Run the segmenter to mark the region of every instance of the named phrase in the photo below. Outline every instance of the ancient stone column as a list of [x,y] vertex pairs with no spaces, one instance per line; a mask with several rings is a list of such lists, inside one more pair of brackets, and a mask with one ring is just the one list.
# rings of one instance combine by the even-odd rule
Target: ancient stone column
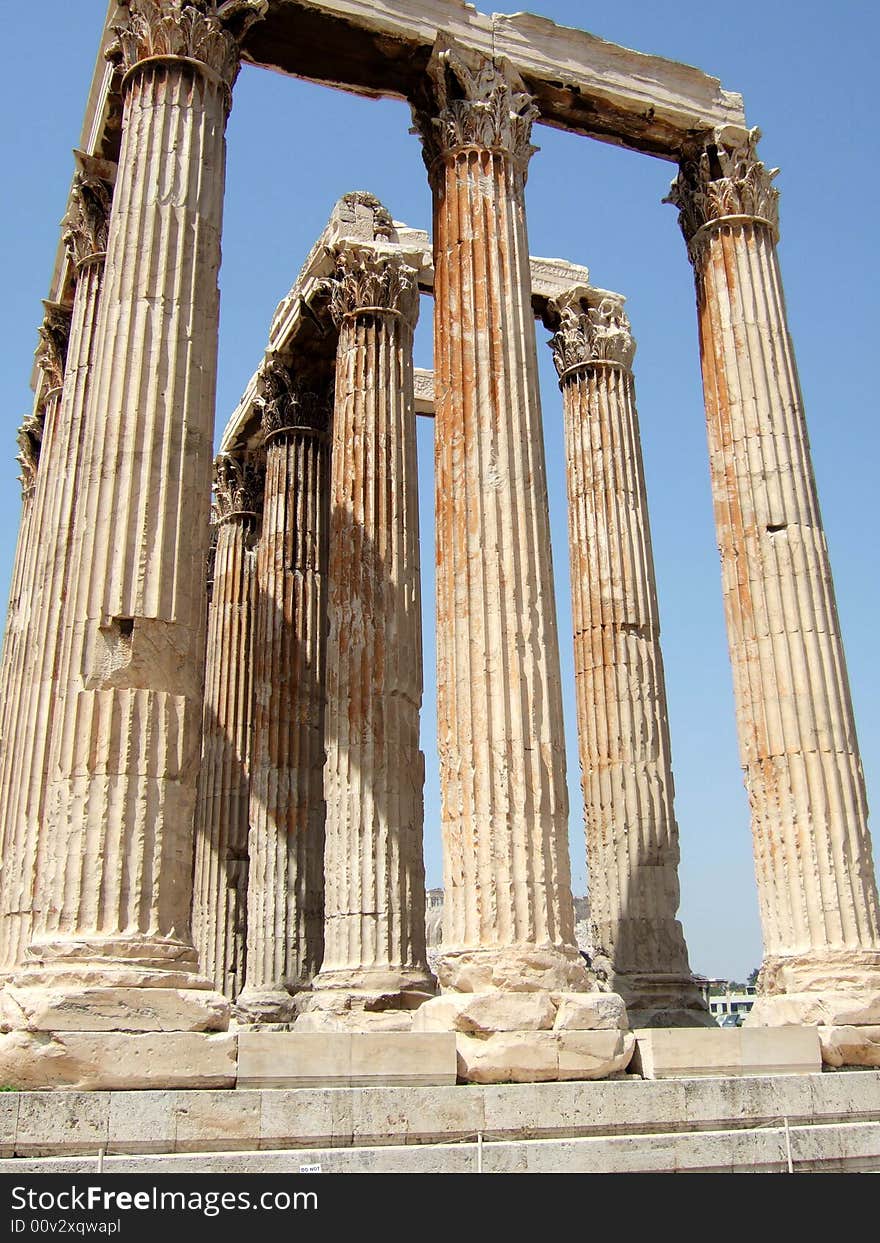
[[297,385],[286,366],[274,358],[264,366],[261,399],[266,461],[262,532],[257,552],[255,576],[252,758],[251,762],[247,948],[245,986],[237,1001],[238,1018],[245,1022],[289,1023],[295,1016],[293,995],[308,986],[320,966],[323,952],[324,752],[324,678],[325,674],[329,402],[326,395]]
[[262,477],[251,462],[226,455],[215,460],[214,553],[211,597],[208,612],[206,670],[201,765],[195,827],[193,937],[203,971],[230,1000],[234,1000],[243,986],[245,965],[250,737],[252,712],[251,685],[253,650],[253,601],[256,528],[262,500]]
[[331,307],[339,331],[333,425],[328,613],[326,748],[325,949],[322,969],[315,982],[317,1011],[305,1015],[298,1026],[333,1024],[326,1011],[336,1010],[338,1022],[357,1027],[392,1023],[407,1026],[407,1016],[376,1015],[375,1010],[410,1010],[435,991],[426,963],[422,842],[424,760],[418,746],[422,674],[417,472],[412,347],[419,300],[416,270],[380,247],[343,249],[337,259]]
[[438,969],[442,987],[587,987],[587,973],[575,947],[567,841],[568,810],[557,634],[524,201],[531,124],[537,112],[512,69],[461,49],[440,45],[429,67],[435,109],[417,112],[434,198],[438,688],[445,882],[444,948]]
[[122,61],[123,129],[85,423],[81,485],[75,503],[48,798],[38,846],[35,931],[19,984],[54,985],[61,1009],[74,1005],[85,1028],[112,1030],[205,1030],[225,1026],[229,1007],[198,972],[189,929],[192,886],[192,828],[199,760],[205,639],[204,571],[207,548],[218,321],[218,276],[225,161],[225,125],[239,62],[238,35],[266,4],[187,3],[183,0],[133,0],[117,48]]
[[[558,645],[524,197],[534,105],[511,66],[449,43],[440,35],[428,68],[426,94],[415,110],[434,196],[438,714],[446,907],[438,976],[443,989],[463,993],[497,991],[524,993],[517,1014],[474,1020],[488,1027],[552,1028],[556,1017],[549,993],[594,987],[575,944],[567,834],[568,812]],[[555,1079],[561,1072],[558,1039],[533,1040],[530,1049],[546,1046],[547,1063],[534,1076]],[[512,1066],[493,1061],[492,1044],[482,1041],[473,1057],[488,1060],[485,1075],[510,1077]],[[442,998],[427,1003],[422,1023],[446,1013]],[[464,1037],[458,1043],[467,1078],[473,1073]]]
[[632,367],[635,345],[621,299],[597,290],[578,290],[548,308],[546,323],[557,330],[550,342],[563,393],[578,731],[584,801],[594,968],[625,1000],[632,1026],[679,1026],[713,1022],[691,975],[682,929],[678,919],[678,830],[673,807],[673,780],[656,587]]
[[[11,714],[3,730],[9,741],[0,765],[0,821],[5,827],[3,886],[0,890],[0,959],[11,966],[21,962],[31,935],[38,842],[44,812],[51,731],[57,695],[63,612],[70,560],[72,513],[81,484],[81,460],[85,409],[94,357],[98,308],[102,283],[114,168],[81,152],[74,152],[77,163],[63,235],[75,281],[72,308],[67,308],[64,324],[65,383],[58,402],[50,402],[42,433],[41,476],[35,492],[39,519],[29,568],[27,650],[22,656],[21,693],[7,697],[6,706]],[[58,391],[57,363],[51,364],[50,391]],[[50,348],[50,355],[58,355],[57,343]]]
[[[741,754],[751,811],[765,953],[754,1023],[880,1024],[880,912],[872,863],[865,790],[830,568],[813,475],[803,405],[787,320],[777,255],[778,194],[756,152],[757,129],[746,135],[717,132],[702,149],[685,158],[672,191],[695,274],[712,482]],[[874,1057],[880,1062],[880,1030],[874,1027]]]
[[19,645],[23,624],[22,607],[22,592],[26,589],[25,578],[26,563],[31,548],[30,533],[44,424],[43,412],[24,416],[16,435],[17,454],[15,459],[21,468],[21,473],[18,477],[21,488],[21,513],[10,579],[10,586],[0,666],[0,685],[3,689],[0,704],[0,740],[7,737],[6,721],[11,704],[9,691],[15,652]]
[[0,861],[0,965],[7,970],[20,960],[30,933],[33,898],[34,824],[27,819],[27,804],[32,785],[41,789],[44,767],[36,758],[44,749],[48,724],[45,716],[33,718],[33,686],[43,653],[43,609],[55,603],[48,587],[46,553],[54,538],[57,524],[53,520],[59,489],[58,448],[66,421],[61,411],[64,379],[72,327],[72,307],[48,302],[36,358],[42,375],[39,412],[25,420],[18,434],[22,472],[22,513],[12,577],[2,665],[2,707],[0,713]]

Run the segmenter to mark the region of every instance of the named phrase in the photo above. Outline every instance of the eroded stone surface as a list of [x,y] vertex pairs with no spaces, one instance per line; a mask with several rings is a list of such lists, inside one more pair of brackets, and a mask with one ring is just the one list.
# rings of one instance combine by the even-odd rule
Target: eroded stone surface
[[745,1021],[747,1027],[762,1025],[775,1027],[791,1024],[816,1024],[829,1027],[872,1026],[880,1025],[880,992],[839,992],[824,990],[816,993],[795,993],[772,996],[759,996]]
[[830,1067],[852,1066],[865,1067],[880,1067],[880,1025],[868,1026],[854,1026],[840,1025],[832,1026],[820,1025],[818,1029],[820,1038],[823,1062]]
[[67,986],[64,990],[41,987],[29,988],[8,984],[0,992],[0,1031],[64,1032],[103,1031],[135,1032],[212,1031],[226,1030],[229,1019],[229,1003],[218,994],[207,990],[163,988],[124,989]]
[[418,1011],[415,1018],[415,1029],[421,1031],[496,1032],[549,1030],[553,1027],[557,1009],[548,993],[496,992],[485,993],[449,994],[431,1000]]
[[627,1029],[629,1025],[627,1010],[621,997],[613,993],[594,992],[587,994],[566,994],[556,995],[553,999],[557,1006],[554,1029],[561,1030]]
[[514,1032],[555,1030],[568,1031],[610,1029],[627,1029],[627,1013],[621,998],[615,994],[597,992],[587,993],[561,993],[510,991],[493,991],[481,993],[447,993],[426,1003],[417,1013],[414,1020],[414,1031],[454,1031],[468,1033]]
[[540,1082],[561,1080],[602,1079],[625,1070],[633,1055],[635,1043],[632,1033],[616,1031],[523,1032],[499,1032],[483,1036],[460,1033],[456,1036],[459,1078],[470,1083]]
[[0,1036],[0,1083],[22,1089],[78,1088],[83,1089],[136,1089],[160,1086],[170,1088],[197,1087],[234,1087],[236,1073],[236,1039],[232,1034],[170,1033],[131,1034],[116,1032],[95,1033],[71,1032],[41,1033],[13,1032]]

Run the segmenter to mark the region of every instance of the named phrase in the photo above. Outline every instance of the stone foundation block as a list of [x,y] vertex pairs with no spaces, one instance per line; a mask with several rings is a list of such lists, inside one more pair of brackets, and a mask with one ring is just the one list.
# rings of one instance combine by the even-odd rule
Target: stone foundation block
[[551,1030],[558,1012],[549,994],[544,992],[508,992],[490,991],[473,993],[450,993],[430,1000],[416,1012],[413,1022],[415,1031],[432,1032],[446,1031],[487,1033],[492,1032],[515,1032]]
[[454,1084],[456,1080],[456,1060],[455,1039],[452,1033],[380,1032],[270,1032],[242,1031],[239,1035],[238,1088],[275,1088],[341,1086],[367,1086],[371,1084],[426,1085]]
[[299,1017],[294,1026],[296,1032],[302,1034],[328,1032],[352,1033],[405,1032],[412,1030],[413,1024],[413,1013],[409,1011],[396,1011],[374,1012],[360,1010],[339,1012],[327,1011],[318,1008],[307,1012]]
[[230,1008],[228,1001],[218,993],[208,990],[169,988],[112,988],[66,987],[62,989],[25,987],[8,984],[0,992],[0,1032],[21,1030],[35,1032],[186,1032],[223,1031],[228,1027]]
[[808,1026],[767,1029],[636,1029],[636,1054],[632,1068],[647,1079],[674,1077],[727,1076],[779,1074],[811,1074],[821,1071],[821,1058],[817,1029]]
[[544,945],[515,945],[505,947],[458,950],[446,949],[438,955],[436,967],[438,980],[443,990],[478,993],[497,990],[507,992],[542,991],[546,992],[587,990],[591,982],[584,960],[575,948]]
[[833,1027],[864,1026],[880,1026],[880,993],[867,991],[855,992],[824,990],[820,992],[778,994],[758,997],[745,1022],[746,1027],[777,1027],[785,1025],[816,1025]]
[[15,1092],[2,1092],[0,1096],[0,1157],[12,1157],[14,1153],[14,1141],[19,1119],[20,1099],[20,1094]]
[[880,1067],[880,1026],[819,1026],[818,1030],[821,1046],[822,1060],[826,1065],[834,1067],[848,1066],[871,1067]]
[[475,993],[448,993],[427,1002],[417,1011],[413,1020],[413,1031],[454,1031],[464,1033],[474,1033],[581,1030],[625,1030],[628,1024],[625,1004],[617,994],[594,992],[575,993],[563,992],[503,992],[495,990]]
[[49,1092],[22,1092],[15,1143],[15,1153],[24,1156],[95,1153],[108,1147],[109,1123],[110,1092],[84,1092],[71,1091],[63,1093]]
[[236,1037],[227,1033],[186,1033],[38,1032],[16,1031],[0,1036],[0,1084],[21,1089],[109,1089],[234,1087],[236,1073]]
[[572,993],[556,994],[553,999],[557,1006],[554,1027],[557,1031],[610,1030],[624,1030],[628,1029],[627,1009],[621,997],[614,993]]
[[458,1033],[456,1039],[459,1078],[469,1083],[533,1083],[563,1080],[602,1079],[625,1070],[633,1055],[635,1043],[631,1033],[606,1030],[561,1032],[552,1031],[496,1032],[486,1035]]

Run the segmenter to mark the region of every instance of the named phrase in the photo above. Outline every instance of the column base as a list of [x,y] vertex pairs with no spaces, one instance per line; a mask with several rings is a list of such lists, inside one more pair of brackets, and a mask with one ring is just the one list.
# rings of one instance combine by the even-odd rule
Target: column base
[[293,994],[282,988],[250,988],[246,985],[235,1001],[232,1012],[237,1027],[289,1030],[297,1016],[297,999]]
[[832,951],[828,954],[766,959],[760,977],[761,992],[743,1025],[750,1027],[775,1027],[796,1024],[818,1027],[824,1064],[833,1067],[849,1066],[880,1067],[880,951]]
[[691,976],[674,974],[643,975],[615,973],[609,979],[610,986],[625,1000],[631,1028],[716,1028],[716,1023],[702,994]]
[[171,1032],[130,1033],[126,1032],[63,1031],[56,1033],[17,1031],[0,1036],[0,1085],[25,1090],[65,1089],[104,1090],[205,1088],[233,1088],[236,1080],[236,1038],[229,1033]]
[[597,987],[595,979],[588,969],[583,957],[575,946],[517,944],[506,946],[466,948],[442,947],[437,959],[437,977],[443,992],[471,993],[496,990],[508,992],[553,991],[589,992]]
[[298,1032],[343,1031],[411,1031],[414,1012],[436,995],[436,981],[426,970],[415,968],[410,971],[397,972],[380,969],[321,971],[314,980],[312,991],[299,999],[299,1016],[294,1029]]
[[824,993],[853,995],[880,994],[880,950],[829,950],[812,952],[804,955],[768,956],[762,964],[759,979],[759,987],[762,997]]
[[0,994],[0,1032],[191,1033],[227,1030],[231,1006],[208,978],[199,974],[196,952],[191,945],[168,938],[112,938],[33,942],[22,966],[9,976]]
[[425,1003],[413,1016],[413,1032],[455,1032],[459,1079],[475,1083],[526,1082],[604,1078],[625,1070],[635,1046],[627,1027],[627,1009],[618,994],[598,992],[504,992],[497,990],[467,993],[448,993]]

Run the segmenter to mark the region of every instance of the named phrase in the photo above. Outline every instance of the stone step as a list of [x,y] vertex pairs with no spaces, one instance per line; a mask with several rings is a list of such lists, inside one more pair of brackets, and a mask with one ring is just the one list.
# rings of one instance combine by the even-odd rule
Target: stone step
[[880,1123],[880,1070],[803,1075],[650,1080],[632,1078],[591,1082],[415,1087],[350,1087],[226,1091],[12,1092],[0,1094],[0,1158],[22,1159],[55,1157],[140,1156],[159,1153],[164,1161],[177,1154],[235,1153],[240,1160],[249,1152],[307,1151],[448,1145],[471,1141],[508,1142],[626,1138],[761,1129],[779,1129],[785,1118],[793,1128]]
[[245,1152],[133,1155],[0,1160],[0,1173],[129,1174],[290,1174],[305,1173],[530,1173],[713,1172],[744,1173],[867,1172],[880,1170],[880,1121],[799,1126],[743,1127],[738,1129],[550,1139],[323,1148]]

